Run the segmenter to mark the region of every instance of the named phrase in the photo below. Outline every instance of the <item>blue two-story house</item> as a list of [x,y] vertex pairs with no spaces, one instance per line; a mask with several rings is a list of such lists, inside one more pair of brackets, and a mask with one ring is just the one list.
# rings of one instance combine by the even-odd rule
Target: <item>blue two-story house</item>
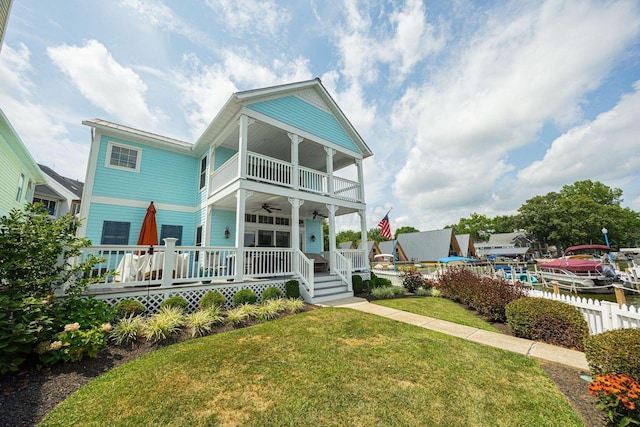
[[[366,241],[366,208],[364,194],[363,160],[373,154],[318,79],[234,93],[195,143],[185,142],[98,119],[83,121],[93,132],[80,216],[83,220],[81,235],[90,239],[102,255],[109,254],[103,268],[119,271],[102,288],[124,291],[130,283],[175,291],[176,285],[226,289],[228,295],[240,286],[249,287],[258,291],[268,285],[281,285],[292,278],[299,280],[301,293],[308,302],[317,302],[352,295],[351,278],[353,272],[367,270],[366,255],[357,250],[339,250],[335,244],[335,220],[338,215],[359,214],[362,240]],[[153,249],[136,246],[145,214],[152,201],[155,207],[159,246]],[[328,222],[328,247],[324,249],[323,220]],[[172,269],[173,275],[160,273]]]

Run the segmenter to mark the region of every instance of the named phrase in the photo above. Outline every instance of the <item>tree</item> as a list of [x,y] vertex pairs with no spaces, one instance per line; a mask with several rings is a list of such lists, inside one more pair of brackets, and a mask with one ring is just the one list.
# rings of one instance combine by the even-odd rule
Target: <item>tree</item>
[[484,215],[473,212],[469,218],[460,218],[460,219],[457,225],[451,225],[445,228],[453,228],[456,234],[470,234],[473,241],[477,241],[486,240],[488,234],[491,234],[495,232],[493,222],[491,219]]
[[376,228],[369,229],[367,233],[367,240],[370,241],[374,241],[377,243],[390,240],[380,234],[380,229],[376,227]]
[[403,234],[419,232],[421,231],[411,226],[402,226],[404,227],[400,227],[395,231],[394,238],[397,239],[399,234]]
[[526,201],[519,209],[520,220],[528,232],[534,234],[539,241],[565,248],[574,244],[604,243],[604,238],[600,229],[607,227],[611,245],[616,247],[633,246],[640,240],[640,217],[638,213],[620,206],[622,199],[622,190],[610,188],[602,183],[585,180],[564,186],[560,192],[550,192],[543,196],[536,196]]
[[336,244],[338,245],[341,243],[352,242],[357,248],[359,244],[361,239],[361,231],[347,230],[345,231],[340,231],[336,236]]

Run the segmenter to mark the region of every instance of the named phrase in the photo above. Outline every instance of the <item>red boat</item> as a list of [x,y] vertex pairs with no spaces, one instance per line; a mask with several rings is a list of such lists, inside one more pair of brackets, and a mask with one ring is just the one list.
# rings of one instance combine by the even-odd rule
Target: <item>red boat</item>
[[605,245],[581,245],[569,247],[564,251],[564,256],[539,265],[541,271],[540,273],[543,283],[556,282],[562,288],[578,292],[604,293],[613,292],[613,283],[617,276],[614,268],[609,264],[607,255],[610,251],[610,247]]

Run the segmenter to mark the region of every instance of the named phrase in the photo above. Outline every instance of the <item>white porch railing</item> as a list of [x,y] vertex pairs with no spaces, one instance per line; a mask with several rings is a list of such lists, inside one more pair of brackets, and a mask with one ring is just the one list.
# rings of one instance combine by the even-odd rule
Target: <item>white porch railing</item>
[[365,250],[355,249],[340,249],[339,251],[343,256],[351,261],[353,271],[364,271],[369,269],[368,264],[367,256]]
[[228,184],[234,180],[238,175],[238,154],[236,154],[230,158],[230,159],[217,169],[211,174],[210,183],[210,194],[213,194],[223,188]]
[[291,178],[292,174],[292,164],[271,157],[249,152],[247,155],[247,177],[274,184],[287,186],[291,186],[292,182]]
[[342,199],[347,200],[361,201],[360,192],[360,186],[357,182],[334,176],[333,178],[334,184],[334,197]]
[[298,262],[297,262],[299,270],[297,275],[305,289],[310,298],[314,298],[314,260],[307,258],[303,252],[298,249],[295,249],[293,256],[298,258]]
[[[293,164],[257,153],[248,152],[246,173],[248,179],[294,188],[293,175]],[[298,188],[304,191],[325,195],[329,195],[329,176],[325,173],[305,167],[299,167]],[[210,183],[210,196],[226,186],[238,177],[238,154],[236,154],[211,174]],[[357,202],[361,201],[360,183],[335,176],[333,178],[334,197],[344,200]]]
[[328,175],[324,173],[311,169],[303,167],[299,167],[299,183],[300,189],[306,190],[310,192],[321,194],[328,194]]
[[339,251],[332,252],[332,258],[331,263],[333,267],[334,272],[339,276],[342,282],[346,283],[348,292],[353,292],[352,279],[352,270],[351,260],[345,257],[344,257]]

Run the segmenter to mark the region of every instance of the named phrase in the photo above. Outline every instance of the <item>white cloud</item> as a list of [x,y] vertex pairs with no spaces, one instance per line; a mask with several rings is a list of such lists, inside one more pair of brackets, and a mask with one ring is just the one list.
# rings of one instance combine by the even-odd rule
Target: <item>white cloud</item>
[[138,74],[130,68],[122,66],[112,56],[105,46],[95,40],[89,40],[82,47],[65,45],[47,48],[47,53],[54,64],[67,75],[82,94],[87,99],[94,105],[102,109],[122,122],[141,128],[153,128],[158,122],[156,115],[149,110],[144,98],[147,87]]
[[284,8],[277,5],[274,1],[244,0],[207,0],[206,2],[209,7],[215,11],[222,11],[222,16],[221,20],[231,32],[239,36],[243,33],[256,33],[264,36],[277,37],[282,37],[282,28],[288,23],[291,18],[291,14]]
[[615,107],[609,111],[600,114],[595,120],[572,128],[554,141],[542,160],[534,162],[529,166],[518,173],[518,178],[521,184],[534,186],[551,185],[561,186],[580,179],[596,179],[608,180],[640,175],[640,103],[640,80],[634,84],[634,92],[623,96]]
[[543,125],[548,122],[566,125],[582,120],[580,105],[585,95],[599,86],[628,42],[638,34],[640,18],[633,2],[594,4],[583,2],[570,4],[548,1],[538,8],[488,14],[487,24],[460,46],[451,46],[446,49],[451,53],[450,65],[432,80],[411,88],[396,105],[392,118],[394,129],[407,137],[413,148],[394,184],[394,195],[421,221],[446,215],[462,206],[473,206],[479,211],[512,196],[496,194],[496,183],[514,168],[507,163],[509,151],[533,142]]
[[191,127],[193,137],[197,138],[215,117],[229,97],[240,88],[243,90],[269,86],[303,80],[311,79],[311,73],[308,69],[308,61],[301,58],[291,61],[273,60],[271,64],[265,65],[251,59],[249,54],[242,56],[235,52],[227,51],[221,64],[208,65],[203,63],[194,55],[185,56],[183,69],[175,73],[176,83],[182,94],[182,101],[187,119]]
[[2,50],[2,55],[0,55],[0,80],[2,84],[3,91],[13,90],[21,96],[29,96],[34,85],[29,76],[35,72],[30,63],[30,58],[31,52],[24,44],[20,44],[19,49],[15,50],[11,46],[5,45]]

